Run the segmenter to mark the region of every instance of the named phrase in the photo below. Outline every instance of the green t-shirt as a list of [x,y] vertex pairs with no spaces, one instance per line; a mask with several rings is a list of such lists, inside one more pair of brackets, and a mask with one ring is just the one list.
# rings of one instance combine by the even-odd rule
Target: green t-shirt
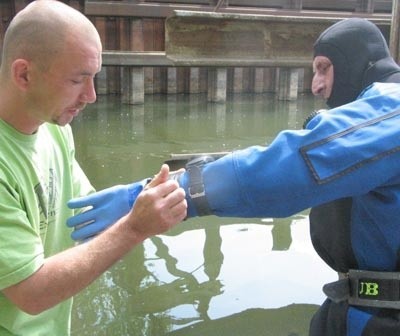
[[0,142],[1,146],[0,157],[0,336],[11,335],[55,335],[60,336],[69,335],[72,298],[38,315],[32,316],[21,311],[2,294],[1,290],[19,282],[30,276],[40,268],[46,258],[72,246],[73,242],[70,237],[71,229],[67,228],[65,221],[74,213],[65,205],[69,199],[92,192],[93,188],[76,161],[72,134],[70,126],[61,127],[44,123],[35,135],[23,135],[0,119]]

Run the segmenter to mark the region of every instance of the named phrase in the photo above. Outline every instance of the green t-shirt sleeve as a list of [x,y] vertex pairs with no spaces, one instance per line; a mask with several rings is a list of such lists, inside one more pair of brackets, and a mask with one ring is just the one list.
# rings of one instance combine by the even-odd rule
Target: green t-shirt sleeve
[[21,209],[19,196],[17,195],[15,190],[11,190],[11,186],[6,186],[0,181],[0,210],[2,220],[0,224],[0,289],[6,288],[25,279],[35,272],[43,263],[44,258],[43,247],[40,236],[33,228],[27,217],[27,214]]

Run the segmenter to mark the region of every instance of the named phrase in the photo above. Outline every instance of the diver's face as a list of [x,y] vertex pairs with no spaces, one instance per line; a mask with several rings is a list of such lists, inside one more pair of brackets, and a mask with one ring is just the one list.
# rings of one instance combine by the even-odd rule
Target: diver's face
[[322,56],[316,56],[313,61],[313,72],[314,72],[311,89],[313,94],[322,98],[326,100],[331,96],[333,86],[334,76],[334,72],[333,65],[328,57]]

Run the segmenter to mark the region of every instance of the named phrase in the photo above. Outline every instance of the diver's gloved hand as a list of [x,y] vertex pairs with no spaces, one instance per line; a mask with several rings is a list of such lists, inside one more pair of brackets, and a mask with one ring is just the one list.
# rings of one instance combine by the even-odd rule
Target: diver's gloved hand
[[83,208],[89,209],[67,219],[67,226],[75,228],[71,235],[72,239],[78,241],[84,241],[98,234],[107,228],[130,211],[137,197],[149,181],[149,179],[145,179],[141,181],[126,185],[119,185],[108,188],[83,197],[72,199],[67,203],[68,207],[72,209]]

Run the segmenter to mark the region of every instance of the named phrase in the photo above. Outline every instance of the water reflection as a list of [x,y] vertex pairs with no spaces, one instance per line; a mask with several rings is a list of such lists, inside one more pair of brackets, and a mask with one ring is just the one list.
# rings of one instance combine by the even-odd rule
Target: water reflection
[[[76,297],[73,319],[73,335],[261,335],[307,335],[309,319],[323,300],[321,284],[334,280],[337,276],[323,264],[313,251],[308,233],[308,211],[286,219],[244,219],[207,217],[187,220],[167,234],[148,239],[86,290]],[[306,115],[318,107],[313,99],[305,97],[295,103],[279,102],[266,95],[248,96],[237,96],[226,104],[207,104],[204,96],[156,96],[148,98],[144,106],[122,106],[112,99],[103,100],[91,107],[73,123],[78,159],[95,186],[100,189],[117,183],[126,183],[154,174],[162,163],[172,153],[227,151],[256,144],[268,144],[282,128],[300,128]]]

